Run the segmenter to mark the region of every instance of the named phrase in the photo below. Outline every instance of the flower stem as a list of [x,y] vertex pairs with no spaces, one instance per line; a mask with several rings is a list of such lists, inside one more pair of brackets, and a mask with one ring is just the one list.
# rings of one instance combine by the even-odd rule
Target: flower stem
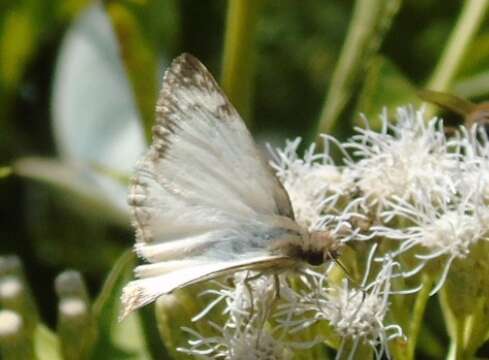
[[251,122],[251,101],[253,90],[255,62],[255,34],[258,10],[261,0],[229,0],[226,24],[226,31],[224,45],[221,82],[224,91],[243,117],[249,127]]
[[[447,44],[433,73],[426,87],[429,89],[440,91],[445,91],[449,90],[452,81],[471,41],[479,28],[484,18],[489,2],[488,0],[466,0],[457,22],[448,40]],[[432,115],[434,111],[434,107],[430,107],[428,111],[428,115]]]
[[487,320],[487,305],[488,301],[487,296],[481,296],[480,298],[476,299],[473,313],[469,315],[465,323],[464,336],[464,340],[465,354],[471,356],[475,353],[482,344],[486,341],[489,327]]
[[407,346],[407,355],[406,359],[414,359],[417,340],[421,327],[425,311],[432,285],[433,281],[431,277],[427,274],[423,274],[421,281],[423,285],[421,289],[418,293],[415,302],[413,312],[409,329],[409,334]]
[[447,360],[451,360],[462,359],[466,358],[464,348],[464,337],[465,321],[459,319],[456,324],[456,332],[455,336],[451,338],[450,350],[447,356]]
[[334,129],[339,118],[362,78],[362,73],[371,57],[375,54],[400,6],[401,0],[356,0],[353,14],[344,45],[336,65],[321,114],[317,131],[314,135],[318,133],[331,133]]

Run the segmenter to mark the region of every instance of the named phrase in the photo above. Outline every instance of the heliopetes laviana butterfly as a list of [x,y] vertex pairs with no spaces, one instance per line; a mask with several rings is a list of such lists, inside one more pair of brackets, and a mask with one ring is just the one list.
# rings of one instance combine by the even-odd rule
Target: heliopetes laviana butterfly
[[136,253],[150,263],[135,268],[136,279],[124,288],[122,298],[123,316],[163,295],[182,287],[242,269],[265,270],[277,270],[293,268],[305,262],[318,265],[335,256],[337,244],[326,231],[310,232],[296,223],[288,194],[269,166],[262,158],[247,128],[210,73],[196,58],[188,54],[183,54],[174,60],[164,76],[162,88],[156,108],[156,124],[153,129],[153,141],[148,151],[136,167],[131,183],[128,201],[132,209],[133,223],[136,230]]

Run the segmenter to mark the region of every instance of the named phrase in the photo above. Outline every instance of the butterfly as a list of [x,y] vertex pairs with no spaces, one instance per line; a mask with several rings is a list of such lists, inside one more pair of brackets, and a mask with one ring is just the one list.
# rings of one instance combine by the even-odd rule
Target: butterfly
[[191,55],[183,54],[175,59],[164,75],[162,87],[156,108],[156,123],[153,128],[153,139],[150,148],[136,166],[134,176],[131,181],[128,199],[136,232],[135,252],[150,263],[135,267],[136,279],[125,285],[122,296],[122,316],[176,289],[244,269],[261,271],[290,269],[305,263],[318,265],[336,257],[338,242],[326,231],[310,232],[296,222],[289,196],[269,165],[262,157],[244,123],[210,73],[200,61]]

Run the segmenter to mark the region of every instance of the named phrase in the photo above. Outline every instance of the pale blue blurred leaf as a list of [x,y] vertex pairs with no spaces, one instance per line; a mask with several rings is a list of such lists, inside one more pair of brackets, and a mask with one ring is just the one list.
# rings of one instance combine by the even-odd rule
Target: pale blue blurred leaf
[[53,86],[52,101],[53,127],[56,142],[61,156],[69,161],[93,163],[122,172],[129,172],[145,148],[144,134],[139,121],[139,116],[129,84],[120,59],[118,45],[108,18],[100,5],[96,4],[86,10],[72,25],[65,36],[59,53]]
[[82,204],[87,205],[85,211],[100,214],[104,217],[124,224],[128,223],[128,208],[125,201],[127,190],[126,181],[133,166],[144,151],[145,143],[132,93],[119,57],[118,45],[106,14],[100,5],[96,4],[87,9],[71,26],[64,39],[59,53],[53,86],[52,102],[53,130],[61,161],[38,158],[22,159],[15,164],[17,174],[45,182],[63,190],[75,193]]

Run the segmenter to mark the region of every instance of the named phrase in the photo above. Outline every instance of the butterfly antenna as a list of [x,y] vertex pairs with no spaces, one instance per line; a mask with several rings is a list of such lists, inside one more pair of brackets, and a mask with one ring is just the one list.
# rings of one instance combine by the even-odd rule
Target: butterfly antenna
[[344,264],[336,257],[331,253],[330,252],[328,256],[344,271],[346,276],[351,279],[351,274]]
[[354,281],[354,279],[351,272],[349,271],[343,262],[336,257],[332,257],[333,261],[342,269],[349,281],[356,285],[356,286],[361,288],[361,287],[355,279]]

